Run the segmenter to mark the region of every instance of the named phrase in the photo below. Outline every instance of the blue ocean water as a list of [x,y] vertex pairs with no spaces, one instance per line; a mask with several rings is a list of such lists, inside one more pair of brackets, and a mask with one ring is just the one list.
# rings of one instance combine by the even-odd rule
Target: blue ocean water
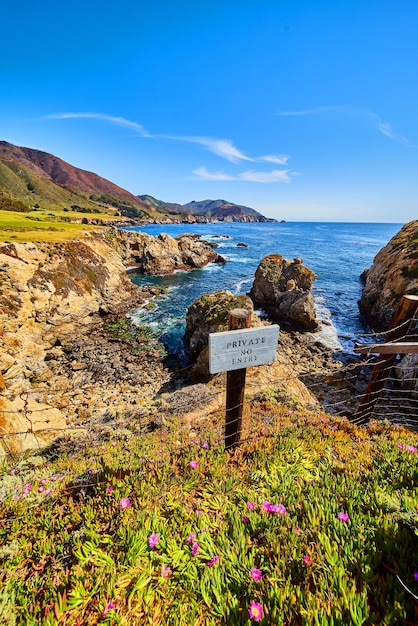
[[[154,235],[164,232],[174,237],[182,233],[195,233],[219,245],[218,252],[229,261],[224,265],[211,264],[204,268],[188,272],[177,272],[173,275],[152,277],[131,275],[132,280],[139,285],[147,284],[162,285],[169,289],[167,295],[156,300],[157,308],[152,311],[135,310],[131,314],[132,319],[140,324],[147,324],[154,328],[171,353],[184,356],[183,337],[187,307],[202,294],[221,289],[228,290],[235,294],[245,294],[251,288],[256,268],[266,254],[278,253],[289,260],[298,257],[317,274],[313,289],[318,316],[331,324],[324,326],[322,338],[335,348],[350,353],[358,336],[368,330],[362,325],[357,304],[361,294],[362,284],[360,276],[364,269],[370,267],[376,254],[401,228],[403,224],[353,223],[286,222],[282,223],[221,223],[190,225],[186,224],[160,225],[156,224],[132,228]],[[237,243],[244,243],[249,247],[237,247]]]

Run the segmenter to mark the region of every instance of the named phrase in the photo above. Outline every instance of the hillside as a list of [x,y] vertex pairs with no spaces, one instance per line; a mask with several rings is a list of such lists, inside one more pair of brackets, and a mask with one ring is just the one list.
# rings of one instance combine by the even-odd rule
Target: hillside
[[252,208],[230,202],[222,199],[212,200],[192,201],[184,205],[165,202],[148,195],[137,196],[152,209],[163,209],[167,211],[169,215],[182,215],[184,219],[191,221],[195,220],[199,222],[225,221],[230,222],[273,222],[277,220],[267,218]]
[[185,205],[161,201],[149,195],[137,196],[95,173],[78,168],[51,154],[35,149],[15,146],[5,141],[0,141],[0,210],[26,212],[40,208],[49,210],[60,209],[70,213],[108,213],[145,222],[167,223],[180,221],[197,222],[217,221],[254,222],[275,221],[270,220],[251,208],[236,204],[223,200],[205,200],[197,202],[193,201]]
[[29,211],[33,208],[65,209],[69,212],[85,212],[102,213],[107,211],[114,215],[120,215],[138,219],[148,219],[153,218],[147,206],[136,196],[94,173],[77,168],[50,154],[35,149],[18,147],[4,141],[0,141],[0,209],[12,211]]

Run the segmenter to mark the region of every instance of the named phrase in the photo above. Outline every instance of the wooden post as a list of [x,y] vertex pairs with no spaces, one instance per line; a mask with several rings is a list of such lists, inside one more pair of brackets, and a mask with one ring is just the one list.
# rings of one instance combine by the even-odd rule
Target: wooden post
[[[396,359],[397,354],[390,354],[386,355],[380,355],[373,370],[363,398],[357,411],[356,418],[369,418],[388,377]],[[393,342],[408,334],[413,321],[418,310],[418,296],[411,295],[407,295],[402,297],[385,338],[385,342]]]
[[[225,434],[225,448],[228,449],[235,446],[239,443],[242,424],[242,419],[244,400],[246,372],[245,368],[227,372],[226,411]],[[228,331],[250,328],[251,320],[251,312],[245,309],[232,309],[228,315]]]

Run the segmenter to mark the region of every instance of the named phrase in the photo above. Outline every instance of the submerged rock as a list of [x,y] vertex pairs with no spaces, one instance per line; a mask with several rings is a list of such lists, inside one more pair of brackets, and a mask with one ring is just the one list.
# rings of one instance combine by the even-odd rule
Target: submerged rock
[[296,258],[292,261],[286,260],[279,254],[272,254],[263,258],[258,267],[255,274],[255,279],[249,295],[256,306],[260,307],[264,310],[271,321],[276,322],[289,329],[301,331],[315,331],[318,327],[318,321],[316,317],[312,292],[312,286],[317,275],[302,263],[301,259]]

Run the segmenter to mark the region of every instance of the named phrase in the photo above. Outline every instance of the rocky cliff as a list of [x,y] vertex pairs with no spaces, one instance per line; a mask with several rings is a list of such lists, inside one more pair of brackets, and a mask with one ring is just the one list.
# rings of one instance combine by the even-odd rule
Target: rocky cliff
[[[24,448],[37,446],[56,436],[58,430],[70,424],[77,425],[106,410],[131,409],[152,397],[167,378],[158,346],[115,321],[112,316],[132,308],[152,294],[143,292],[130,281],[126,271],[127,266],[134,266],[147,273],[163,273],[202,266],[211,261],[224,261],[210,246],[193,237],[185,237],[175,240],[168,236],[152,237],[143,233],[125,232],[110,229],[81,239],[58,244],[36,244],[30,243],[0,244],[0,392],[0,427],[3,433],[20,431],[25,435],[1,439],[6,449],[19,451]],[[35,436],[32,430],[46,429]]]
[[414,220],[403,227],[376,256],[370,269],[364,272],[365,283],[359,303],[361,313],[372,327],[376,330],[387,330],[401,297],[407,294],[418,295],[418,220]]
[[318,324],[315,313],[313,296],[311,292],[313,283],[316,278],[315,273],[303,264],[299,258],[291,261],[285,259],[279,254],[272,254],[263,258],[256,271],[254,282],[249,294],[255,305],[262,308],[266,313],[270,321],[276,322],[290,330],[311,331],[317,330]]

